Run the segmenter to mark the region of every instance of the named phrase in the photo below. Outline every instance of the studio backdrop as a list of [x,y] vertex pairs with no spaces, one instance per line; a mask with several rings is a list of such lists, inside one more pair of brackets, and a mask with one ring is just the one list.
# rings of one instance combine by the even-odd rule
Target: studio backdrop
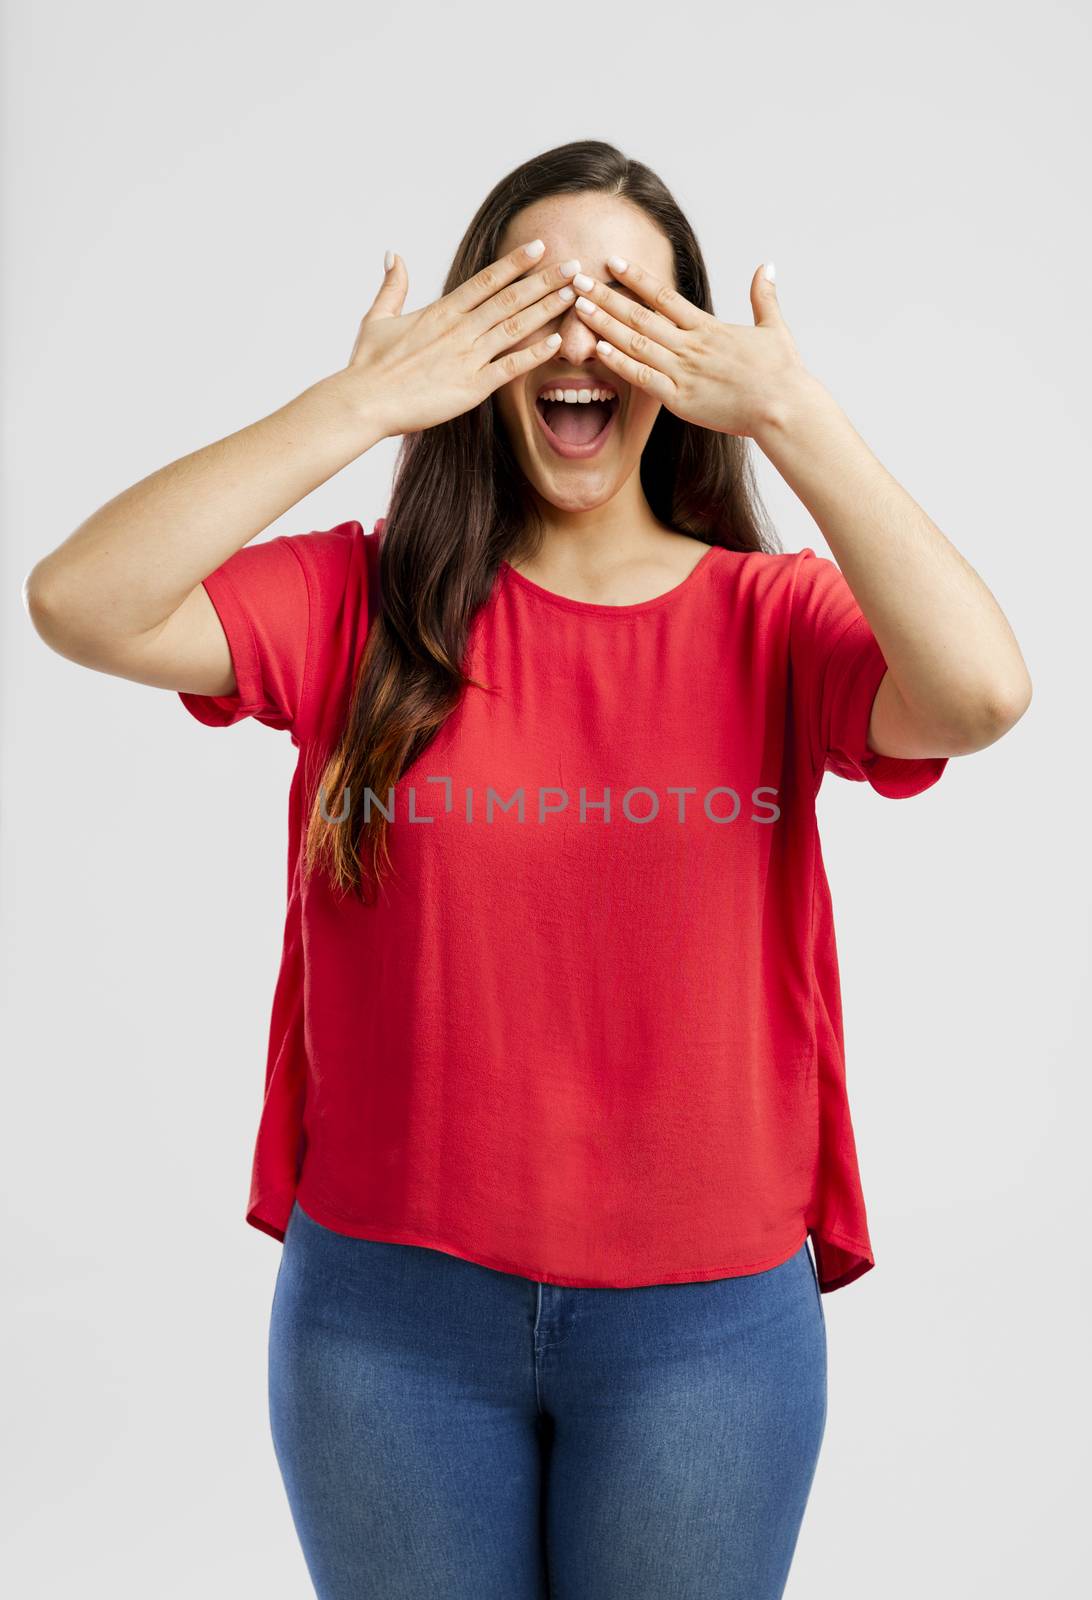
[[[923,4],[898,11],[849,3],[534,11],[500,5],[192,4],[184,9],[9,0],[4,9],[3,953],[3,1571],[13,1596],[301,1596],[310,1592],[269,1439],[264,1341],[281,1244],[244,1222],[284,915],[291,740],[253,721],[210,733],[170,693],[78,666],[45,647],[20,592],[31,566],[112,496],[157,468],[253,422],[344,365],[391,248],[408,264],[410,308],[436,299],[468,221],[495,181],[522,160],[572,138],[605,139],[659,171],[695,224],[721,320],[750,323],[749,285],[758,263],[775,258],[779,301],[803,355],[871,447],[980,574],[1013,624],[1036,690],[1016,729],[907,805],[828,779],[818,801],[845,999],[847,1072],[877,1266],[825,1301],[831,1374],[827,1434],[787,1593],[827,1600],[1071,1596],[1081,1589],[1086,1410],[1089,898],[1086,631],[1089,401],[1088,14],[1076,4]],[[399,441],[386,438],[259,535],[308,533],[385,515]],[[757,481],[784,548],[831,554],[801,502],[756,449]]]

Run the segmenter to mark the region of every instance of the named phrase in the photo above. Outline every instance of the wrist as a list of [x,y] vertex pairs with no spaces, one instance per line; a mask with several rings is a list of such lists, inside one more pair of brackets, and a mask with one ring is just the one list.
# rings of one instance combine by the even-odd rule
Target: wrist
[[324,394],[348,430],[360,440],[360,454],[387,437],[388,430],[379,412],[374,389],[360,368],[350,366],[329,375],[314,386]]
[[775,392],[766,397],[762,412],[752,434],[755,442],[768,456],[817,419],[829,419],[841,409],[822,383],[804,368],[800,368]]

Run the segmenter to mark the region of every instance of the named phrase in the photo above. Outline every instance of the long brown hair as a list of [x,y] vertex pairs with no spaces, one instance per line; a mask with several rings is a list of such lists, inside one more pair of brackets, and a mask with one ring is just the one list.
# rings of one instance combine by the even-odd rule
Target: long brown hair
[[[362,846],[366,840],[375,884],[390,861],[385,807],[392,787],[429,744],[472,681],[462,669],[472,619],[492,590],[501,558],[515,563],[536,551],[545,531],[529,485],[515,459],[490,397],[465,414],[405,437],[399,451],[379,551],[380,607],[370,626],[343,735],[322,774],[305,835],[305,871],[324,862],[336,889],[352,889],[370,905]],[[483,202],[464,234],[443,286],[446,295],[498,257],[507,224],[522,209],[557,194],[592,192],[622,197],[646,212],[673,247],[676,288],[694,305],[713,313],[707,271],[693,230],[664,183],[649,168],[602,141],[574,141],[532,157],[501,179]],[[640,459],[640,483],[654,516],[679,531],[728,549],[778,551],[781,547],[759,497],[747,440],[687,424],[662,406]]]

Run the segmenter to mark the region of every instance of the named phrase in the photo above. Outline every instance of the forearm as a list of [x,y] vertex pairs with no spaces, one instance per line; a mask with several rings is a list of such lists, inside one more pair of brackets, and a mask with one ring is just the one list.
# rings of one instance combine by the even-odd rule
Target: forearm
[[158,627],[205,577],[307,495],[364,452],[382,436],[360,394],[357,375],[345,371],[319,381],[268,416],[156,471],[106,503],[30,571],[25,587],[29,605],[71,623],[130,637]]
[[1022,715],[1032,691],[1027,669],[1010,626],[986,585],[930,518],[875,457],[839,406],[818,381],[806,374],[792,394],[774,408],[754,439],[813,517],[875,635],[900,696],[919,724],[946,730],[966,730],[970,738],[987,742]]

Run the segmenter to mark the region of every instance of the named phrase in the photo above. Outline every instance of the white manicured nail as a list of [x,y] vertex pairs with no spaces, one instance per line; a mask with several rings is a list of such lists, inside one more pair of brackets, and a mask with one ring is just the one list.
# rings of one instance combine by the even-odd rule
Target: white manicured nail
[[540,239],[532,242],[524,246],[524,252],[530,259],[536,259],[544,253],[545,243]]
[[766,279],[771,282],[775,282],[776,270],[775,262],[770,261],[765,264],[764,273]]

